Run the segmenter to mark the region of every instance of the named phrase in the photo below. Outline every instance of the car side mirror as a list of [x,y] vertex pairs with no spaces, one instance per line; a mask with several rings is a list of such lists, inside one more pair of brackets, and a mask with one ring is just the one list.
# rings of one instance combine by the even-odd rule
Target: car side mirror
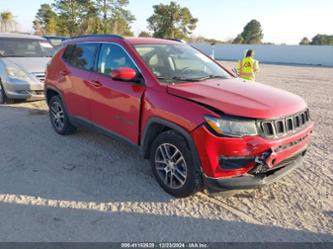
[[112,70],[111,75],[112,79],[116,80],[127,81],[135,81],[137,76],[137,74],[135,70],[131,68],[127,68],[123,67],[125,68],[120,68]]

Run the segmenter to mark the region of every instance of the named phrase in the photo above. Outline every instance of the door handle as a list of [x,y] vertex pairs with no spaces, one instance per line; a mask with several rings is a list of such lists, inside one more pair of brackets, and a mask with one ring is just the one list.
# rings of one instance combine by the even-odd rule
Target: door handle
[[91,80],[93,81],[90,81],[90,84],[97,88],[101,87],[104,85],[99,81],[95,80]]

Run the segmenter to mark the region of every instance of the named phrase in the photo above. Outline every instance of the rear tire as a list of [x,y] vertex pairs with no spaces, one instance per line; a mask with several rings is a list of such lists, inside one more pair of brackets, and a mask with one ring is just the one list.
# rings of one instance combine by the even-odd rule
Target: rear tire
[[180,135],[174,131],[170,130],[160,134],[154,141],[150,150],[150,160],[153,172],[160,186],[168,193],[173,196],[178,198],[187,197],[199,191],[202,185],[201,174],[193,159],[192,154],[183,136]]
[[68,135],[73,133],[76,131],[76,127],[71,124],[61,99],[59,96],[54,96],[50,99],[49,104],[49,110],[50,120],[53,127],[56,132],[61,135]]

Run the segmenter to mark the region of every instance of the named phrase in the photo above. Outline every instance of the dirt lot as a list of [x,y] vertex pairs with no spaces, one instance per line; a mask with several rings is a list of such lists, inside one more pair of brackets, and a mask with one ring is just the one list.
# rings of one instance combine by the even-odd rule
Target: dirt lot
[[[0,107],[0,241],[196,241],[333,241],[333,72],[333,68],[303,67],[268,65],[262,65],[258,81],[291,91],[305,98],[311,109],[311,113],[316,125],[313,142],[306,157],[304,166],[278,182],[258,190],[246,191],[232,197],[218,196],[210,197],[201,193],[193,197],[177,200],[164,193],[154,179],[148,163],[142,159],[137,152],[126,144],[86,130],[80,130],[75,135],[64,137],[55,134],[50,126],[44,102],[24,103]],[[235,65],[231,61],[224,64],[230,68]]]

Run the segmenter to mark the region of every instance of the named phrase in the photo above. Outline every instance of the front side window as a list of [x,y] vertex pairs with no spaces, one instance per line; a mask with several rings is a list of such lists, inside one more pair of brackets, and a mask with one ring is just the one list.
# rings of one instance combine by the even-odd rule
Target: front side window
[[102,44],[100,51],[98,62],[98,72],[102,73],[103,74],[110,75],[112,71],[112,70],[120,68],[131,68],[137,71],[138,71],[136,67],[131,59],[124,50],[124,49],[117,45],[113,44]]
[[49,57],[53,56],[54,51],[55,51],[51,44],[48,41],[44,40],[40,40],[21,38],[0,38],[0,57]]
[[75,46],[71,45],[69,45],[66,49],[64,53],[64,59],[69,62],[69,63],[75,67],[91,71],[94,69],[94,64],[96,53],[98,46],[97,44],[76,44]]
[[138,44],[133,46],[154,74],[161,82],[170,83],[189,81],[197,81],[214,78],[227,78],[231,77],[229,74],[214,62],[203,54],[189,46],[182,44]]

